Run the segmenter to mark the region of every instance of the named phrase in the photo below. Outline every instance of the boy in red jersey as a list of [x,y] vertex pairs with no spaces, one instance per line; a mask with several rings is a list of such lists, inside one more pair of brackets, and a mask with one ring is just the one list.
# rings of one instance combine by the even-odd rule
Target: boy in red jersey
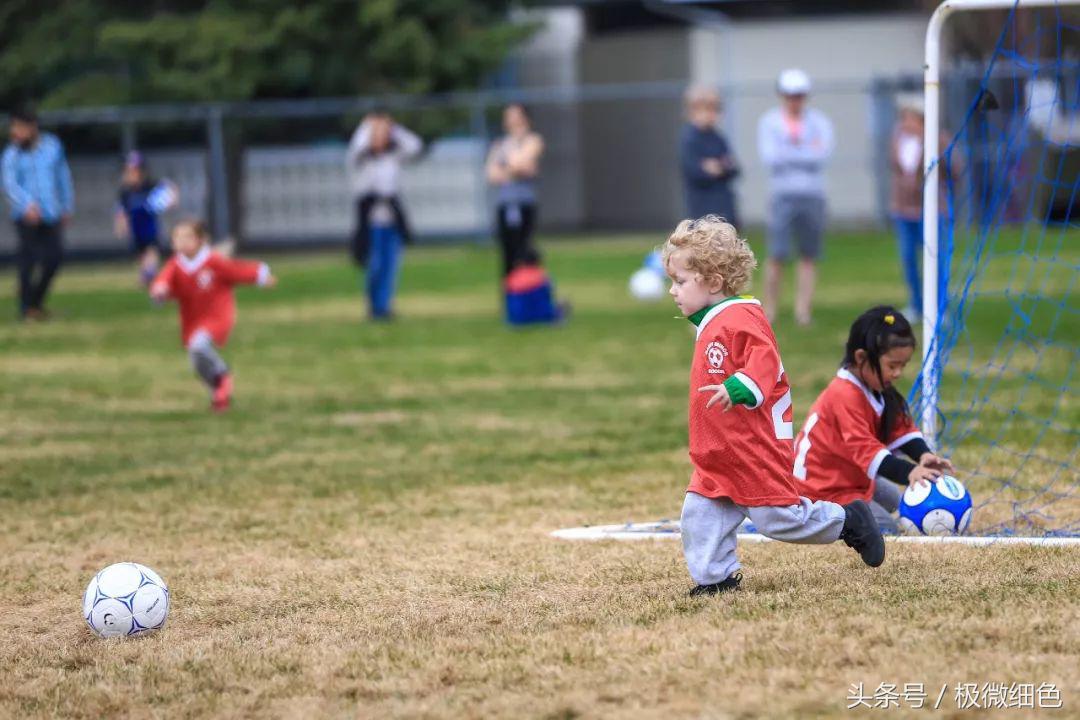
[[196,372],[211,390],[211,408],[219,412],[228,409],[233,391],[232,374],[216,349],[225,346],[235,322],[236,309],[233,287],[238,284],[256,284],[263,287],[274,287],[276,280],[265,263],[242,261],[224,257],[210,249],[208,229],[201,221],[181,221],[173,228],[171,239],[174,254],[150,286],[150,296],[160,302],[172,297],[178,301],[181,321],[181,338]]
[[[899,532],[893,513],[899,508],[903,485],[937,480],[942,474],[955,472],[950,462],[933,454],[913,421],[904,399],[894,385],[915,352],[915,336],[907,319],[892,306],[877,306],[863,313],[851,326],[841,369],[814,403],[796,443],[795,477],[803,494],[810,498],[842,503],[860,499],[867,501],[880,527],[887,532]],[[898,456],[901,452],[915,462]]]
[[672,280],[671,294],[680,310],[697,328],[689,400],[689,449],[694,471],[685,496],[681,524],[684,553],[691,577],[697,584],[690,595],[712,594],[737,588],[742,578],[736,552],[736,532],[747,516],[762,534],[785,542],[823,544],[842,539],[859,553],[866,564],[876,567],[884,561],[884,542],[867,504],[859,499],[845,506],[829,502],[813,502],[799,496],[792,478],[793,453],[790,390],[773,332],[758,300],[737,294],[746,286],[757,261],[745,240],[739,238],[734,227],[714,215],[681,222],[663,246],[664,263]]

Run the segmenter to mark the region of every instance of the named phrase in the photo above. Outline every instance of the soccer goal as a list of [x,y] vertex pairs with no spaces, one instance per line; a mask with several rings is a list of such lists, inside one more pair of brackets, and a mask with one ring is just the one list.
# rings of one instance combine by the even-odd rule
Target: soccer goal
[[976,502],[971,531],[982,536],[1080,537],[1080,400],[1077,377],[1080,360],[1080,304],[1076,297],[1080,255],[1080,0],[951,0],[939,6],[928,25],[925,68],[924,309],[924,363],[911,401],[927,436],[955,461]]

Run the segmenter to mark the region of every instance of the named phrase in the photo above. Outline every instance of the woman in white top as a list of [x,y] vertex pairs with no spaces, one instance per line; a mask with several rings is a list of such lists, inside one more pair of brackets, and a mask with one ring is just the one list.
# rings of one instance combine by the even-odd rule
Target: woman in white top
[[392,302],[396,288],[402,244],[411,241],[407,217],[399,196],[401,163],[416,156],[422,150],[422,141],[414,133],[395,123],[388,113],[376,112],[367,116],[353,134],[347,153],[347,170],[356,205],[356,227],[352,241],[352,252],[357,263],[366,267],[366,287],[370,305],[369,312],[373,320],[389,320],[393,318]]
[[487,181],[496,188],[496,220],[503,257],[503,276],[508,275],[516,266],[539,264],[539,255],[532,243],[532,235],[536,224],[538,196],[536,183],[544,144],[542,137],[531,128],[531,121],[524,107],[518,103],[506,106],[503,115],[503,125],[506,134],[492,145],[486,164]]
[[769,174],[769,204],[767,226],[768,261],[766,265],[763,307],[771,321],[775,316],[783,268],[796,249],[799,256],[795,317],[798,324],[807,325],[811,320],[811,307],[816,275],[816,263],[822,248],[826,222],[825,167],[835,147],[831,121],[820,110],[806,106],[812,83],[804,71],[793,68],[780,73],[777,87],[782,103],[763,115],[758,126],[759,155]]

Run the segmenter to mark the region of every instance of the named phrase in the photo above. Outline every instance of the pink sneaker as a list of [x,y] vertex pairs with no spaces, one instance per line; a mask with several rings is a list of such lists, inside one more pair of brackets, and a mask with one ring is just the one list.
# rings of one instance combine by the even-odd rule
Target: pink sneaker
[[229,408],[233,391],[233,381],[232,374],[227,372],[220,377],[213,392],[212,399],[212,410],[216,412],[224,412]]

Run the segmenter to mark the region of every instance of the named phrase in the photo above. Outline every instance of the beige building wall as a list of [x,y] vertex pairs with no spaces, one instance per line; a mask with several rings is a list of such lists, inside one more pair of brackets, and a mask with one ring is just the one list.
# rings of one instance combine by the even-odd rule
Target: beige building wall
[[[591,102],[581,106],[581,118],[586,226],[592,227],[632,229],[667,227],[681,213],[682,193],[678,170],[678,133],[681,122],[681,108],[678,99],[646,99]],[[580,51],[581,82],[588,84],[669,81],[682,81],[691,75],[687,47],[690,30],[666,28],[657,31],[636,31],[587,39]]]

